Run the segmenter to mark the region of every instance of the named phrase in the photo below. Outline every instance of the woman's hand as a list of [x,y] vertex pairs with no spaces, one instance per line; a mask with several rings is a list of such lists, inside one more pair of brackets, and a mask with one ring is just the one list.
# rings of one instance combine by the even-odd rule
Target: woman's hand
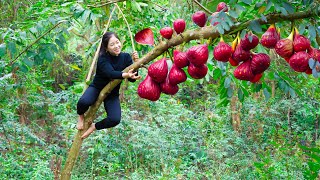
[[132,54],[132,58],[134,62],[137,62],[139,58],[137,51],[134,51]]
[[137,72],[133,72],[134,69],[130,69],[127,73],[124,73],[122,74],[123,78],[139,79],[142,77],[139,75],[137,77],[136,73],[137,75]]

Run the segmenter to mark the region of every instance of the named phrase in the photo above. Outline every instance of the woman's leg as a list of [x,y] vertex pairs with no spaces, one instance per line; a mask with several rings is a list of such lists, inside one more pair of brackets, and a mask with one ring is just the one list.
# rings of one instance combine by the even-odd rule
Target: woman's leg
[[84,93],[79,100],[77,104],[77,113],[79,116],[77,126],[78,131],[83,129],[84,119],[84,113],[88,110],[90,106],[94,104],[98,97],[100,92],[101,91],[93,87],[88,87]]
[[104,119],[96,123],[92,123],[92,124],[88,130],[80,137],[83,138],[83,139],[89,136],[93,131],[108,128],[114,127],[120,123],[121,117],[121,110],[120,101],[118,96],[115,96],[111,97],[107,97],[104,101],[104,106],[107,113],[107,118]]
[[107,118],[104,119],[99,122],[97,122],[95,126],[97,130],[109,128],[114,127],[120,123],[121,119],[121,108],[120,103],[119,96],[115,96],[107,98],[106,98],[104,102],[104,106],[107,113]]

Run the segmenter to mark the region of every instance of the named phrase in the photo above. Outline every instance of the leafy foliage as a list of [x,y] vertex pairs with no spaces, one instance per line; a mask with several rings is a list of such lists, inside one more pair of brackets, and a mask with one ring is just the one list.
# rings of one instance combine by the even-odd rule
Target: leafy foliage
[[[256,84],[239,81],[232,76],[233,67],[225,63],[221,63],[214,60],[212,53],[217,40],[211,40],[209,47],[208,75],[204,79],[196,80],[189,77],[185,83],[180,85],[178,94],[174,96],[163,95],[157,103],[139,99],[136,93],[137,84],[130,84],[124,94],[122,123],[115,128],[105,131],[95,132],[84,144],[73,173],[73,179],[114,179],[118,178],[141,179],[317,179],[319,175],[319,87],[320,79],[305,74],[293,72],[285,61],[259,44],[254,51],[267,53],[272,56],[271,68],[263,75],[261,82]],[[65,158],[75,132],[76,117],[75,106],[82,92],[84,78],[89,67],[113,6],[100,6],[101,1],[21,1],[17,4],[12,1],[1,1],[0,56],[0,137],[0,179],[53,179],[58,177],[57,171],[65,162]],[[197,26],[191,22],[190,14],[202,8],[191,1],[151,1],[137,0],[117,3],[123,11],[133,33],[148,27],[152,29],[156,37],[160,37],[159,31],[161,27],[170,26],[176,18],[186,19],[188,29],[197,30]],[[312,7],[312,1],[245,0],[239,1],[229,0],[229,13],[222,12],[217,15],[217,29],[222,34],[233,26],[257,18],[264,20],[269,13],[291,14],[298,11],[305,11]],[[319,48],[316,38],[320,33],[318,25],[319,17],[294,21],[300,33],[308,37],[313,47]],[[133,51],[125,20],[119,13],[114,13],[108,30],[118,32],[127,52]],[[231,98],[236,96],[242,104],[237,104],[238,113],[241,118],[241,128],[238,132],[232,128],[232,116],[235,112],[230,107]],[[247,31],[252,31],[260,37],[269,26],[260,25],[258,21],[253,21],[239,34],[242,38]],[[281,37],[285,38],[289,35],[292,24],[287,21],[276,23],[281,29]],[[153,47],[136,44],[136,48],[141,56],[150,51]],[[217,1],[201,1],[211,12],[215,11]],[[226,41],[231,42],[235,37],[236,32],[222,35]],[[187,44],[183,44],[178,47],[184,49],[198,43],[194,41]],[[98,120],[106,115],[102,107],[97,114]],[[311,60],[309,64],[315,70],[315,63]],[[141,69],[139,74],[146,75],[145,69]],[[156,38],[156,45],[162,40]]]

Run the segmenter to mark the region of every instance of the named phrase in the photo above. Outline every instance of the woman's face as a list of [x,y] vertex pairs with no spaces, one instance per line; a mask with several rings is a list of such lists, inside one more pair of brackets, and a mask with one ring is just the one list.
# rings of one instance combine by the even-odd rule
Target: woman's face
[[111,55],[118,56],[120,54],[122,45],[121,44],[120,40],[118,39],[114,36],[112,36],[109,40],[107,50]]

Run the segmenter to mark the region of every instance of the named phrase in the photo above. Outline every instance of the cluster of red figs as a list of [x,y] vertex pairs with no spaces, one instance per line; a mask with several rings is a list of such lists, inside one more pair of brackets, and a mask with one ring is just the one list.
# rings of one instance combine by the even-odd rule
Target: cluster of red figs
[[[311,75],[312,71],[309,66],[309,59],[312,58],[320,63],[320,50],[315,48],[311,47],[310,40],[304,36],[299,34],[298,30],[294,28],[289,36],[284,39],[280,39],[280,33],[273,23],[262,36],[260,40],[257,35],[249,32],[242,38],[238,35],[231,45],[223,41],[222,35],[219,43],[214,47],[213,54],[216,61],[227,62],[236,67],[233,73],[235,78],[255,83],[260,80],[264,72],[269,68],[271,61],[270,57],[264,53],[256,53],[252,51],[259,43],[266,48],[271,49],[275,49],[276,53],[287,61],[293,70],[299,72],[304,72]],[[185,82],[187,79],[186,70],[193,79],[200,79],[205,77],[208,71],[207,64],[209,53],[208,44],[201,44],[192,47],[184,52],[178,50],[174,50],[173,55],[173,63],[171,67],[167,62],[167,58],[163,58],[155,62],[149,66],[147,77],[138,85],[138,95],[143,98],[154,101],[159,99],[161,93],[172,95],[176,94],[179,89],[178,84]],[[176,19],[173,23],[173,29],[170,27],[165,27],[160,30],[161,36],[166,39],[171,39],[174,32],[177,34],[183,33],[186,27],[186,22],[182,19]],[[198,27],[204,27],[208,19],[206,13],[202,11],[197,11],[192,16],[192,20]],[[213,20],[220,11],[228,12],[228,7],[226,3],[220,2],[217,7],[215,12],[211,15]],[[218,21],[211,25],[218,25]]]
[[208,48],[206,44],[200,44],[202,45],[197,45],[190,48],[185,52],[174,50],[173,55],[173,63],[170,68],[167,62],[167,58],[163,58],[151,64],[148,68],[148,73],[145,79],[139,84],[138,89],[138,95],[142,98],[149,99],[147,100],[155,101],[160,98],[161,92],[169,95],[173,95],[177,93],[179,89],[178,84],[185,82],[187,79],[187,74],[183,68],[185,68],[190,76],[195,79],[200,79],[206,76],[208,69],[206,64],[208,59],[209,53]]

